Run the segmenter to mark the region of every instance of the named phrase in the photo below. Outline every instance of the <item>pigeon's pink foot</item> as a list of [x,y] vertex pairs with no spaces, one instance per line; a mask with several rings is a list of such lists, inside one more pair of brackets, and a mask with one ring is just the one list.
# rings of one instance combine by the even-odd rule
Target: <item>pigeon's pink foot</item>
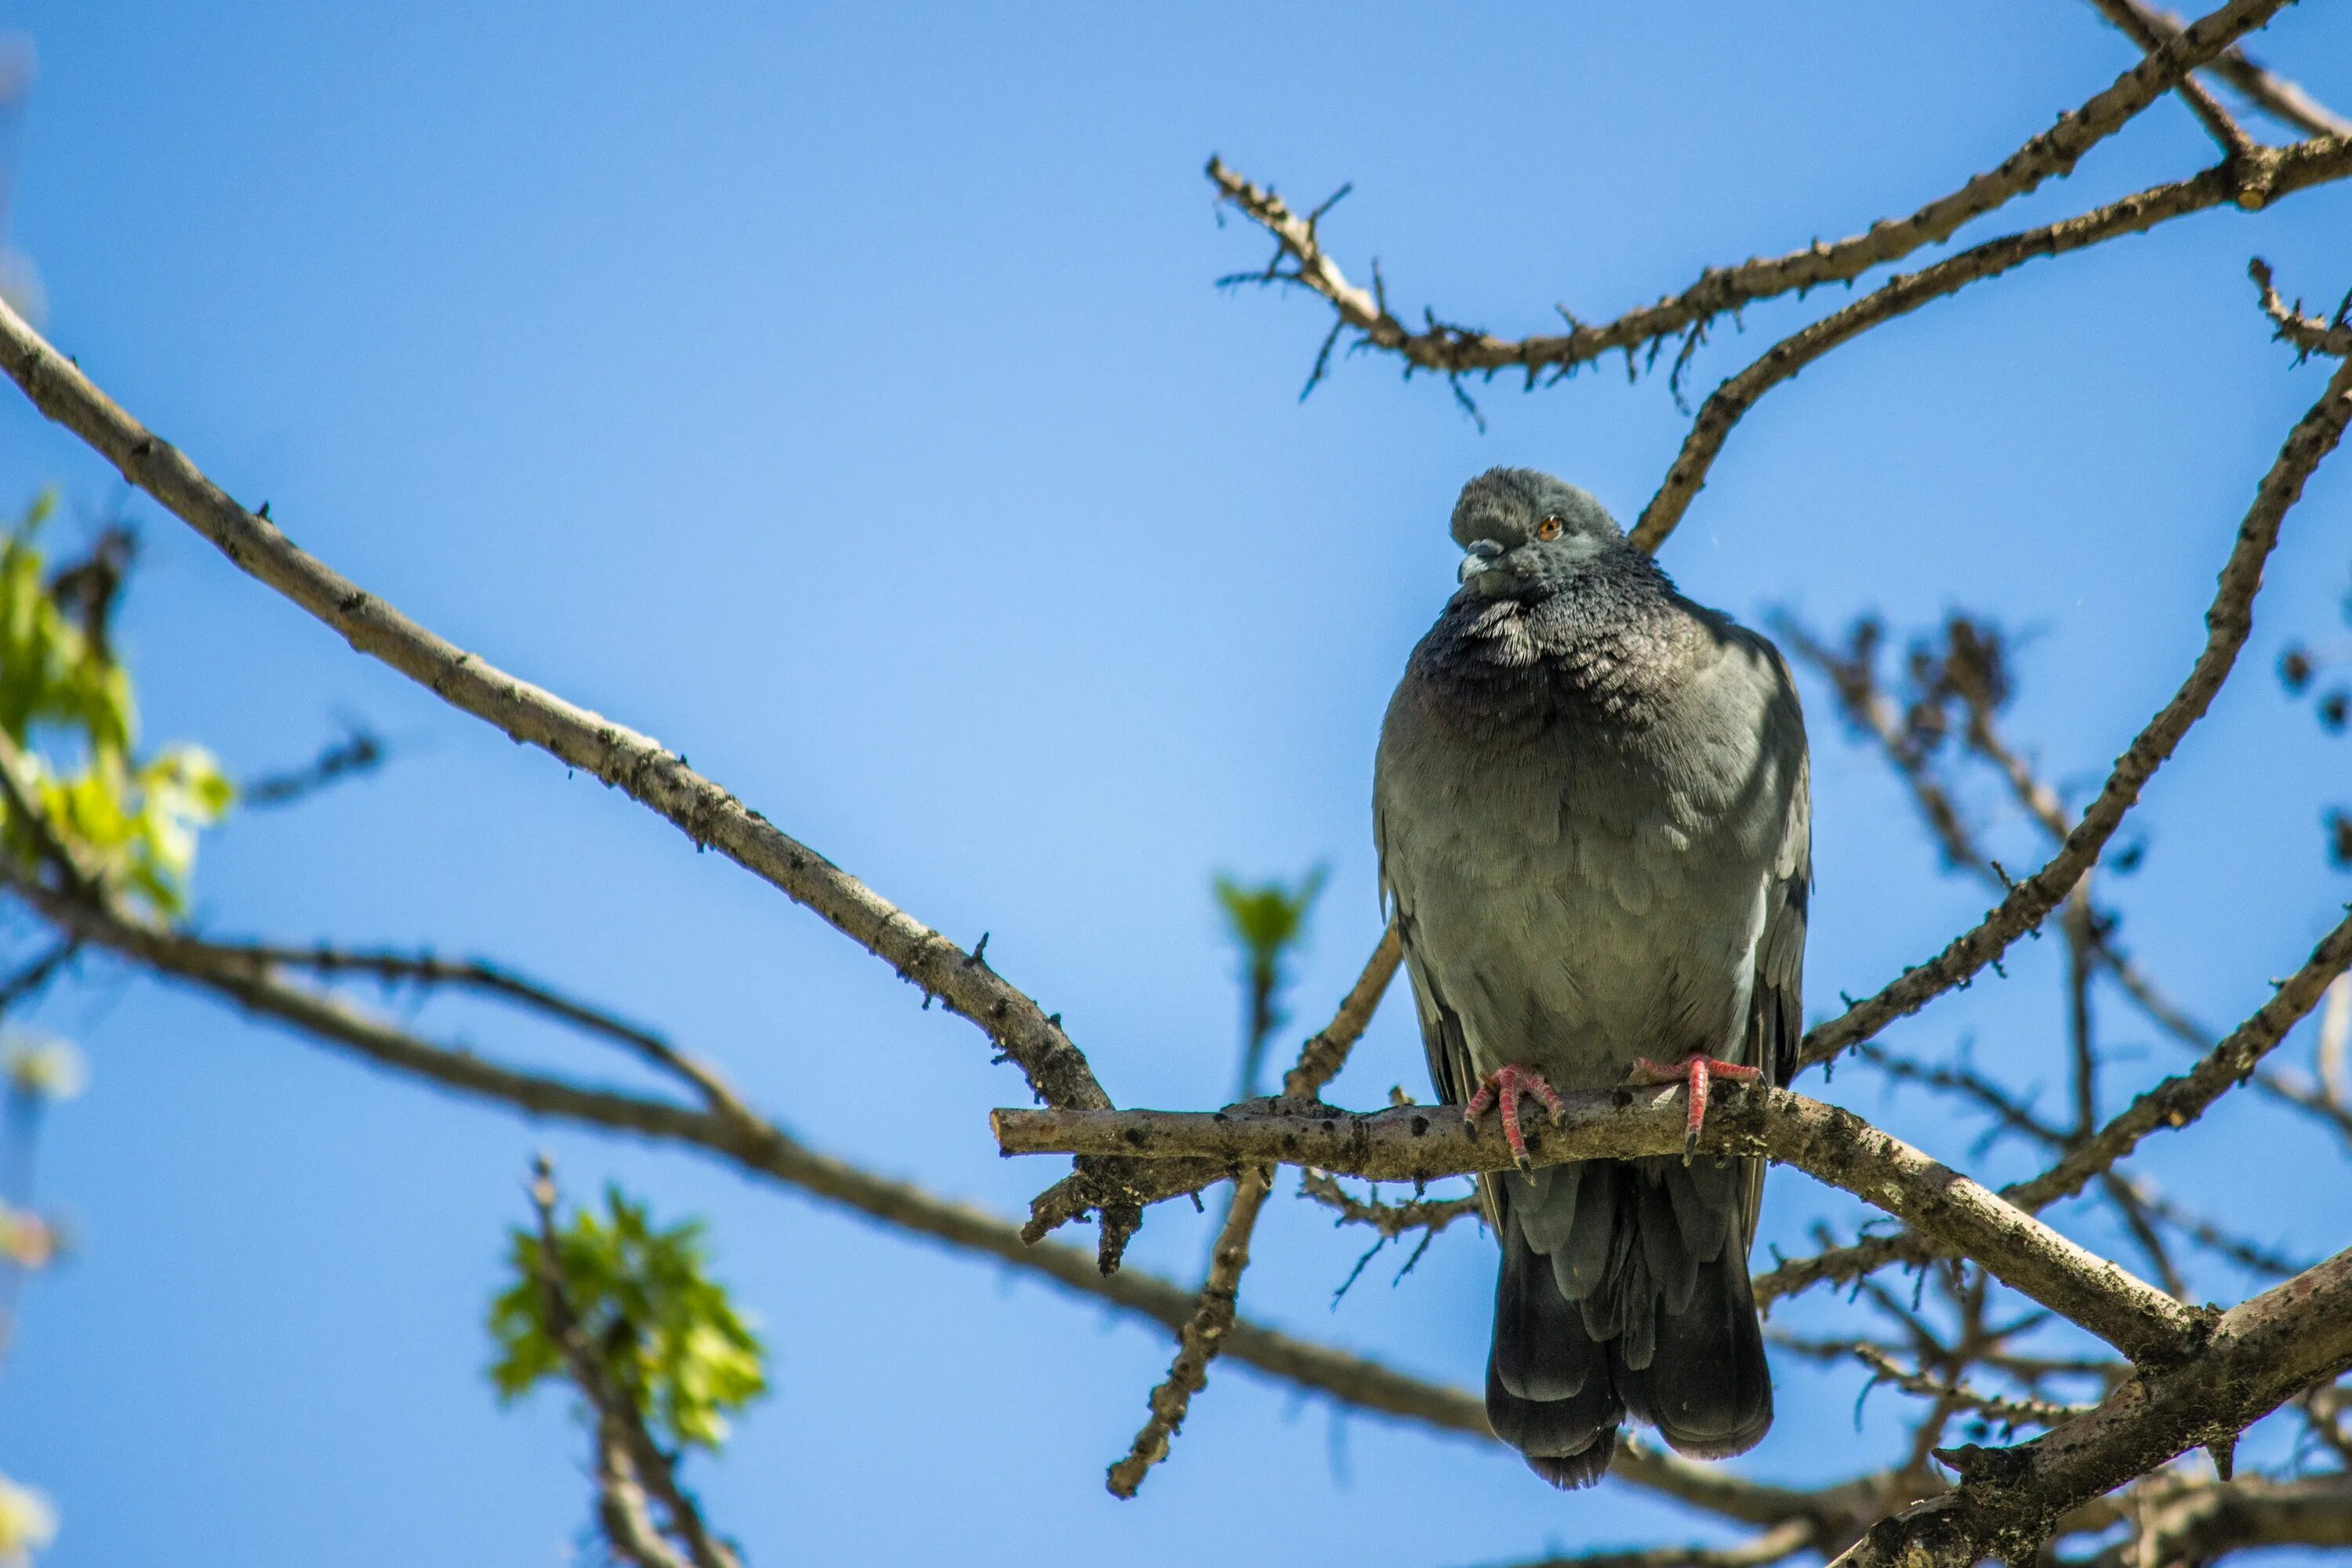
[[1688,1112],[1684,1161],[1687,1164],[1695,1153],[1706,1111],[1712,1080],[1718,1078],[1742,1083],[1760,1080],[1763,1073],[1758,1068],[1696,1053],[1674,1066],[1663,1066],[1645,1058],[1636,1058],[1628,1080],[1636,1084],[1684,1084],[1687,1091]]
[[1507,1065],[1483,1079],[1475,1095],[1464,1108],[1465,1121],[1474,1125],[1489,1108],[1499,1104],[1502,1131],[1521,1173],[1531,1172],[1532,1166],[1520,1126],[1518,1104],[1521,1095],[1532,1095],[1545,1105],[1556,1125],[1565,1116],[1565,1106],[1558,1092],[1540,1075],[1532,1070]]

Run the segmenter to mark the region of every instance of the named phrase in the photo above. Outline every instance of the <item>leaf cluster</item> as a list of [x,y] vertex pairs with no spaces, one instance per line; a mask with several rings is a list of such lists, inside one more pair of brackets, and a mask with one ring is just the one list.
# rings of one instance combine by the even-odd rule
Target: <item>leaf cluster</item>
[[[608,1186],[604,1216],[584,1208],[554,1235],[554,1261],[565,1302],[617,1394],[631,1401],[641,1416],[681,1444],[716,1449],[729,1434],[728,1417],[767,1391],[763,1343],[720,1284],[709,1278],[703,1225],[698,1220],[656,1229],[644,1206]],[[544,1380],[567,1376],[566,1354],[552,1324],[542,1275],[542,1242],[536,1231],[517,1226],[508,1247],[512,1283],[492,1301],[488,1326],[499,1353],[488,1373],[501,1400],[517,1399]]]
[[[25,754],[28,776],[21,781],[48,820],[98,875],[167,915],[184,910],[199,832],[216,822],[235,800],[236,789],[208,750],[192,744],[169,745],[143,757],[138,752],[136,708],[128,673],[109,648],[102,630],[106,605],[87,590],[88,573],[49,575],[38,536],[55,501],[44,493],[0,537],[0,729]],[[32,835],[25,824],[9,823],[0,846],[29,864],[37,853]]]

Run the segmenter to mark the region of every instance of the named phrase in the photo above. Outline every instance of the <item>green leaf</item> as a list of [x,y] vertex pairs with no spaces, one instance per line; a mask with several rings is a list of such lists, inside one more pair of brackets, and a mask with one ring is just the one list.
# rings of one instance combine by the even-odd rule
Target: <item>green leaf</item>
[[1307,920],[1326,881],[1326,868],[1318,867],[1310,869],[1294,887],[1275,879],[1250,887],[1222,875],[1215,879],[1214,892],[1227,921],[1229,933],[1254,963],[1275,963],[1303,938]]
[[[235,787],[208,751],[191,745],[168,746],[143,759],[136,753],[137,710],[128,671],[93,639],[52,590],[38,537],[55,498],[45,493],[0,538],[0,727],[27,757],[30,789],[53,825],[104,879],[170,916],[185,910],[199,833],[218,821],[234,802]],[[7,824],[0,847],[29,865],[37,848],[22,824]]]
[[[768,1391],[763,1345],[749,1321],[733,1306],[724,1287],[708,1278],[702,1224],[690,1220],[664,1230],[653,1226],[644,1207],[614,1188],[606,1189],[604,1215],[584,1209],[556,1234],[556,1256],[566,1299],[591,1342],[600,1348],[607,1374],[648,1422],[680,1444],[717,1448],[729,1433],[728,1416]],[[508,1252],[512,1281],[491,1303],[488,1327],[499,1352],[488,1373],[502,1401],[518,1398],[545,1380],[567,1375],[566,1361],[548,1322],[540,1275],[540,1238],[535,1231],[517,1227],[510,1235]]]

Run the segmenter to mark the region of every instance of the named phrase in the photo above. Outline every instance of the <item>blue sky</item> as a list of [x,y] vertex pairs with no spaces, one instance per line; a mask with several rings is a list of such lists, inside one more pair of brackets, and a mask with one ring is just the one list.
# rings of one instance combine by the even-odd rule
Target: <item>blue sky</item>
[[[1612,365],[1538,395],[1482,387],[1483,434],[1438,385],[1360,355],[1297,398],[1328,317],[1314,300],[1211,287],[1268,247],[1209,201],[1208,153],[1310,201],[1354,181],[1324,234],[1359,276],[1377,255],[1395,301],[1515,333],[1617,313],[1724,263],[1854,231],[1951,188],[2111,80],[2131,56],[2088,6],[2054,0],[1906,7],[1509,6],[181,6],[0,3],[42,58],[23,133],[15,237],[47,279],[50,335],[119,399],[337,567],[461,645],[655,735],[922,919],[969,942],[1064,1018],[1122,1104],[1210,1105],[1231,1083],[1238,1004],[1208,879],[1332,868],[1296,999],[1302,1021],[1328,1009],[1378,932],[1366,806],[1377,718],[1407,650],[1453,585],[1444,513],[1463,479],[1497,462],[1552,468],[1634,514],[1683,434],[1662,376],[1629,387]],[[37,1018],[89,1049],[93,1087],[55,1119],[43,1182],[76,1217],[79,1254],[35,1290],[0,1383],[0,1469],[51,1491],[67,1516],[51,1563],[562,1562],[586,1520],[581,1441],[557,1396],[497,1408],[479,1322],[530,1151],[551,1147],[576,1194],[609,1177],[714,1226],[722,1272],[773,1339],[777,1391],[699,1482],[756,1561],[1297,1560],[1467,1563],[1703,1530],[1628,1492],[1556,1497],[1502,1455],[1360,1417],[1223,1369],[1137,1503],[1101,1491],[1168,1357],[1165,1334],[677,1155],[539,1127],[383,1078],[215,1005],[99,965]],[[2088,785],[2182,675],[2237,517],[2321,374],[2271,342],[2242,274],[2257,250],[2315,300],[2351,287],[2352,191],[2200,217],[1964,292],[1834,353],[1746,421],[1664,558],[1688,593],[1751,618],[1784,604],[1833,626],[1869,608],[1906,628],[1969,606],[2029,632],[2015,725],[2057,780]],[[663,1026],[816,1144],[1011,1214],[1053,1172],[994,1158],[983,1112],[1024,1095],[978,1037],[801,910],[628,803],[433,703],[134,500],[147,546],[124,627],[152,740],[201,739],[244,773],[299,762],[356,717],[398,748],[381,776],[224,828],[205,847],[198,918],[211,931],[487,952]],[[2113,890],[2135,948],[2205,1017],[2241,1016],[2337,916],[2347,885],[2320,854],[2346,759],[2267,675],[2284,642],[2340,631],[2352,475],[2339,458],[2289,521],[2241,679],[2159,780],[2137,824],[2147,862]],[[1882,766],[1846,741],[1813,689],[1818,861],[1812,1011],[1920,960],[1982,910],[1976,888],[1941,877]],[[1464,1383],[1482,1367],[1492,1252],[1459,1229],[1394,1290],[1381,1268],[1330,1310],[1357,1241],[1277,1197],[1245,1309]],[[2054,942],[1890,1035],[1925,1051],[1970,1037],[1982,1058],[2059,1089]],[[1998,221],[2005,231],[2207,163],[2201,131],[2169,102]],[[1748,1474],[1804,1478],[1854,1468],[1851,1385],[1795,1373]],[[110,471],[13,399],[0,399],[0,502],[55,482],[89,516],[117,499]],[[2258,41],[2325,100],[2352,104],[2352,23],[2306,5]],[[2332,1155],[2307,1130],[2232,1105],[2168,1172]],[[1423,1083],[1409,1017],[1392,1004],[1332,1092],[1360,1105]],[[2344,1215],[2224,1181],[2201,1201],[2309,1251],[2342,1245]],[[1958,1160],[1972,1130],[1853,1073],[1832,1092]],[[609,1070],[499,1016],[431,1006],[420,1021],[495,1050]],[[1700,353],[1705,387],[1819,304],[1766,304]],[[1203,1222],[1156,1215],[1135,1260],[1191,1275]],[[1783,1172],[1767,1206],[1773,1238],[1844,1207]],[[2114,1002],[2105,1015],[2144,1078],[2169,1051]],[[1973,803],[2010,857],[2033,841],[1989,792]]]

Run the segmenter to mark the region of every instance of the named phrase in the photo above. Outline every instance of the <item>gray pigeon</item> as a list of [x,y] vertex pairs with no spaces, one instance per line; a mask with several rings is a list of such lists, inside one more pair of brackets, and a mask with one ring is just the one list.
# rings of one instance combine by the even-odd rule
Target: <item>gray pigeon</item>
[[1706,1157],[1575,1162],[1528,1171],[1518,1127],[1519,1099],[1638,1081],[1687,1083],[1695,1141],[1710,1078],[1785,1081],[1796,1064],[1810,867],[1808,757],[1798,696],[1770,641],[1684,597],[1588,493],[1537,471],[1496,468],[1469,482],[1452,514],[1462,585],[1414,652],[1385,717],[1375,776],[1375,826],[1384,896],[1393,900],[1436,1094],[1475,1119],[1496,1102],[1523,1170],[1484,1179],[1480,1195],[1502,1250],[1486,1399],[1491,1426],[1555,1486],[1590,1486],[1607,1470],[1626,1417],[1650,1424],[1680,1453],[1714,1459],[1748,1450],[1770,1426],[1771,1387],[1747,1267],[1761,1194],[1762,1162]]

